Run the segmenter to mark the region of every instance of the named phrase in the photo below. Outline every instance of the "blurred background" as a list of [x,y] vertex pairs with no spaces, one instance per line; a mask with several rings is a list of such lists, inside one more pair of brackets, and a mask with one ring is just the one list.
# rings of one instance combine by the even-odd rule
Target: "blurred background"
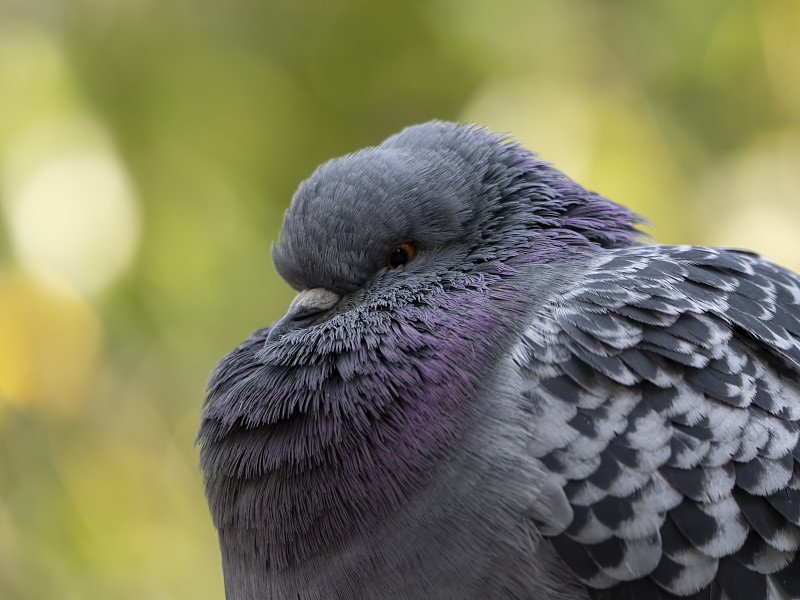
[[795,0],[617,1],[443,0],[382,3],[369,0],[258,1],[242,0],[0,0],[0,599],[212,599],[224,597],[216,538],[203,497],[194,441],[206,377],[216,360],[253,331],[279,318],[293,295],[273,271],[268,252],[295,186],[325,159],[377,143],[406,125],[434,118],[475,121],[516,136],[583,184],[648,216],[657,241],[750,247],[800,271],[800,2]]

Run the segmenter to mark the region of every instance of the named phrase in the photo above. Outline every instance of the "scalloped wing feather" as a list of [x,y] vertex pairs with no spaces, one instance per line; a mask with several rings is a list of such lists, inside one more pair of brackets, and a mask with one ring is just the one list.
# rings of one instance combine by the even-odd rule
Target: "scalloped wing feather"
[[550,537],[556,552],[597,599],[724,598],[745,600],[800,598],[800,278],[750,252],[693,247],[638,246],[608,252],[588,276],[551,307],[552,313],[529,329],[513,356],[525,379],[524,398],[537,407],[531,451],[563,486],[575,517]]

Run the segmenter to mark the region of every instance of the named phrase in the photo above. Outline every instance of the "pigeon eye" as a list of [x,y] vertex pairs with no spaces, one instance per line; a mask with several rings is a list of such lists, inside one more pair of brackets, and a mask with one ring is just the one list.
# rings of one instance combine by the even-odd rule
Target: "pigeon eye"
[[409,262],[414,258],[416,251],[415,247],[413,243],[403,243],[396,246],[389,254],[386,260],[386,264],[389,269],[394,269],[403,265]]

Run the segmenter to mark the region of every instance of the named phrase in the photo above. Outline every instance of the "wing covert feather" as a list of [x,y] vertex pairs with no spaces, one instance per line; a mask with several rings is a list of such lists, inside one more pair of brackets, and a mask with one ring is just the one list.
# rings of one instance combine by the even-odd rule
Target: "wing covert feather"
[[597,598],[723,598],[749,600],[800,597],[800,278],[748,252],[683,246],[640,246],[611,251],[600,265],[549,308],[549,314],[530,328],[514,354],[525,383],[523,398],[534,417],[531,451],[562,486],[575,515],[568,527],[549,538],[558,554]]

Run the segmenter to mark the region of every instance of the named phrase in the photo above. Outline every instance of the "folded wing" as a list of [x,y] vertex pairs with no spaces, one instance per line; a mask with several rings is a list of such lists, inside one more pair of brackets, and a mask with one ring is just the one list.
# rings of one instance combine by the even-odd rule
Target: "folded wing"
[[522,401],[531,415],[534,438],[530,450],[562,488],[574,515],[568,526],[540,523],[558,554],[596,598],[619,599],[695,598],[766,599],[800,598],[800,278],[748,252],[691,247],[640,246],[613,251],[574,290],[548,307],[549,314],[530,328],[514,355],[525,382]]

